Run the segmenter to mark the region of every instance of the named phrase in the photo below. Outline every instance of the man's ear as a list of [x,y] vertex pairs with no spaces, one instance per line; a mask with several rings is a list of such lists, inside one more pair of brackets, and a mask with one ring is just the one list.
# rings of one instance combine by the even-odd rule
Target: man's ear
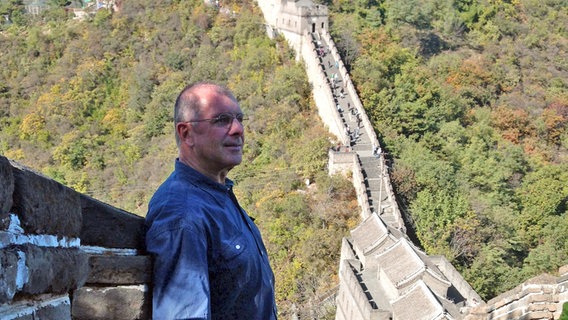
[[180,142],[189,144],[190,146],[193,145],[193,134],[194,136],[193,128],[191,124],[186,122],[181,122],[176,125],[176,131],[180,139]]

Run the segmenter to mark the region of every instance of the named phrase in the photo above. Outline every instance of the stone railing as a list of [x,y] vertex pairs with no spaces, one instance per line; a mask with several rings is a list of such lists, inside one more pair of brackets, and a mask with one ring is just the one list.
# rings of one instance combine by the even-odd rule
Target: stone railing
[[548,274],[543,274],[528,280],[519,285],[513,289],[498,296],[483,304],[476,306],[470,303],[470,307],[464,320],[489,320],[532,319],[561,319],[562,307],[564,303],[568,302],[568,265],[559,268],[559,276],[555,276]]
[[150,286],[152,265],[150,256],[144,254],[144,219],[81,194],[53,180],[0,156],[0,319],[76,319],[149,319],[151,312]]
[[[340,263],[340,271],[339,276],[345,279],[341,282],[348,285],[341,288],[337,299],[351,299],[355,300],[345,303],[337,303],[346,306],[354,307],[352,308],[355,309],[345,312],[354,318],[352,319],[370,319],[373,313],[378,311],[377,307],[374,301],[370,301],[360,285],[356,275],[357,271],[356,268],[359,261],[351,260],[356,266],[351,265],[350,260],[342,260]],[[349,292],[348,294],[343,294],[341,290],[345,290]],[[342,318],[349,319],[346,317],[339,317]]]
[[339,172],[351,174],[352,176],[352,182],[356,192],[358,203],[361,209],[361,218],[364,220],[371,215],[371,207],[367,195],[365,183],[365,179],[362,173],[362,170],[357,153],[349,150],[349,147],[342,147],[338,149],[330,149],[328,153],[328,170],[330,174],[340,173]]

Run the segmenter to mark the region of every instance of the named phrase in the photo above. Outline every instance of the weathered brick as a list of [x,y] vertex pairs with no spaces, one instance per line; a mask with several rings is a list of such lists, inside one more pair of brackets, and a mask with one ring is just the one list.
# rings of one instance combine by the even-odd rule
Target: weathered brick
[[84,195],[81,195],[81,202],[83,218],[83,223],[80,236],[82,245],[87,245],[114,248],[127,248],[144,249],[144,238],[145,234],[144,223],[144,218],[114,207]]
[[12,162],[15,181],[15,185],[12,211],[18,215],[25,233],[30,234],[45,234],[69,237],[78,237],[81,229],[82,221],[79,193],[53,180],[22,166]]
[[547,300],[549,301],[543,301],[546,303],[529,303],[526,308],[527,311],[530,312],[544,311],[549,312],[554,312],[557,310],[556,303],[551,300]]
[[[11,318],[9,319],[14,320],[35,320],[34,315],[32,314],[22,314],[20,315],[11,315]],[[13,319],[12,317],[13,316]]]
[[0,252],[0,305],[10,302],[13,298],[17,290],[18,264],[18,254],[16,250],[10,249],[2,249]]
[[116,320],[150,319],[150,314],[151,299],[146,286],[128,287],[83,287],[75,291],[73,295],[72,310],[73,319],[77,320],[118,319]]
[[47,248],[28,245],[22,247],[26,257],[26,264],[29,274],[29,279],[22,289],[23,293],[30,294],[53,293],[66,293],[83,285],[87,279],[88,273],[88,256],[77,248],[70,249],[62,248]]
[[34,312],[34,319],[48,319],[67,320],[71,320],[71,308],[70,303],[59,303],[55,304],[47,304],[40,307]]
[[527,315],[522,318],[528,320],[552,319],[553,319],[553,313],[547,311],[543,311],[541,312],[532,312],[525,314]]
[[518,319],[522,317],[525,313],[523,309],[518,309],[522,306],[520,306],[509,312],[508,311],[506,317],[510,317],[514,319]]
[[32,299],[21,299],[13,302],[10,306],[3,309],[1,304],[0,307],[0,319],[23,320],[45,319],[48,320],[71,320],[71,309],[69,297],[68,295],[58,296],[54,296],[49,294],[45,295],[36,296]]
[[4,157],[0,155],[0,230],[6,230],[9,223],[8,214],[13,204],[13,200],[12,198],[14,190],[14,179],[13,175],[12,168],[8,160]]
[[94,255],[89,257],[90,272],[86,283],[111,284],[116,284],[120,285],[131,284],[142,284],[151,282],[152,266],[152,261],[150,256],[118,256]]
[[552,295],[550,294],[532,294],[534,295],[530,295],[527,300],[527,303],[532,304],[530,303],[540,302],[544,302],[551,301],[552,297]]

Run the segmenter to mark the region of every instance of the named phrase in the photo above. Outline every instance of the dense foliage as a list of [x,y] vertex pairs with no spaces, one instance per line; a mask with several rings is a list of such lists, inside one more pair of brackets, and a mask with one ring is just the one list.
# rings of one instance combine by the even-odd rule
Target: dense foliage
[[[38,16],[24,15],[21,0],[11,0],[0,3],[0,12],[11,21],[0,25],[0,154],[28,165],[75,189],[143,216],[149,196],[172,168],[176,150],[171,128],[172,103],[181,88],[192,81],[207,79],[225,83],[236,93],[249,117],[245,161],[232,172],[241,204],[256,218],[265,236],[277,277],[278,302],[283,316],[296,307],[304,310],[317,305],[317,298],[338,283],[335,278],[341,237],[356,223],[356,203],[350,183],[339,177],[328,177],[325,172],[326,152],[330,142],[313,109],[305,73],[282,40],[269,40],[264,33],[262,17],[250,2],[225,2],[221,12],[198,1],[123,1],[120,13],[101,10],[85,21],[73,20],[63,8],[65,1],[50,1],[51,7]],[[490,298],[541,272],[553,272],[568,261],[568,161],[568,59],[568,7],[565,0],[452,0],[368,1],[330,0],[332,34],[352,75],[363,102],[392,161],[391,174],[404,211],[412,220],[421,245],[430,254],[445,254],[484,298]],[[316,182],[306,188],[305,178]]]
[[34,168],[79,191],[143,216],[149,197],[170,172],[177,152],[173,135],[172,113],[175,97],[184,86],[197,80],[213,80],[228,85],[240,100],[243,111],[249,115],[246,131],[246,146],[243,164],[231,172],[240,202],[257,221],[264,235],[277,279],[277,298],[281,315],[285,318],[291,309],[308,310],[318,307],[318,298],[337,285],[337,270],[341,240],[357,222],[358,210],[352,185],[346,178],[327,176],[327,150],[332,143],[317,116],[304,69],[282,39],[271,40],[266,37],[262,16],[249,2],[223,3],[223,8],[207,7],[200,1],[123,1],[119,12],[100,10],[88,20],[74,20],[62,7],[63,3],[50,2],[51,7],[38,16],[23,15],[21,1],[14,0],[2,4],[0,11],[10,17],[11,23],[2,25],[0,36],[0,154]]
[[361,98],[392,160],[392,177],[403,207],[412,220],[421,245],[430,254],[445,254],[484,298],[490,298],[509,289],[528,278],[543,272],[556,272],[558,267],[568,263],[568,152],[568,3],[564,0],[450,0],[366,1],[336,0],[329,4],[331,9],[332,33],[350,70]]

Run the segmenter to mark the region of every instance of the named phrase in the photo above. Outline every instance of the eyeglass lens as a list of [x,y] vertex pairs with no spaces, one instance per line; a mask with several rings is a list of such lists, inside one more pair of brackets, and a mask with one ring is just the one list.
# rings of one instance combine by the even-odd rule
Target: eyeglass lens
[[229,126],[233,123],[233,119],[237,119],[238,122],[242,124],[244,120],[244,115],[241,113],[235,115],[228,113],[222,113],[217,116],[217,117],[213,119],[212,123],[221,126]]

